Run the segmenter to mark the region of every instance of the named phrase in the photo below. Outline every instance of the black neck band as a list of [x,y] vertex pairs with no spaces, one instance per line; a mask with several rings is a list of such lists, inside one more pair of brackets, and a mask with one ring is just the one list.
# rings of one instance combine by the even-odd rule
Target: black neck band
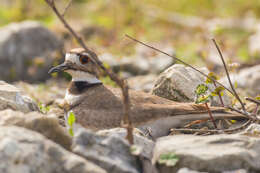
[[97,85],[101,85],[102,83],[103,82],[91,83],[90,83],[86,81],[74,81],[75,87],[77,88],[78,92],[80,92],[84,91],[84,90]]

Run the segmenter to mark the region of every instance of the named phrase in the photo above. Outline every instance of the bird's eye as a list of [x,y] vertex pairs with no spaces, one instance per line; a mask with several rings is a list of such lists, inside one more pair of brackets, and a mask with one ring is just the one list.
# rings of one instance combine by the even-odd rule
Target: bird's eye
[[85,64],[89,62],[89,57],[86,55],[79,55],[79,59],[82,64]]

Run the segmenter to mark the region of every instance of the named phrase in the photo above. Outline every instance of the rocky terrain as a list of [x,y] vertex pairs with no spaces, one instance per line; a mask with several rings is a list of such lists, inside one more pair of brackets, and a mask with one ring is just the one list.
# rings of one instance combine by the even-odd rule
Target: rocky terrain
[[[181,134],[171,133],[169,128],[165,133],[168,135],[160,136],[156,140],[146,134],[142,128],[134,130],[134,145],[130,146],[125,138],[126,134],[125,129],[119,128],[96,131],[92,131],[81,127],[74,132],[74,136],[70,135],[64,126],[63,111],[61,107],[68,80],[56,77],[49,79],[47,72],[51,66],[61,61],[63,56],[63,43],[50,31],[38,23],[32,22],[23,22],[0,28],[0,35],[6,35],[0,39],[0,96],[0,173],[7,173],[28,172],[61,173],[65,172],[72,173],[173,173],[198,173],[202,172],[219,173],[255,173],[260,172],[260,125],[254,123],[242,130],[233,134],[215,134],[207,135]],[[171,58],[166,58],[159,54],[151,54],[150,50],[137,48],[138,57],[128,57],[118,60],[113,59],[113,55],[105,54],[100,55],[100,59],[105,62],[116,72],[120,71],[128,81],[131,89],[145,91],[177,102],[194,102],[194,91],[197,85],[204,82],[205,78],[188,67],[177,63]],[[237,89],[241,95],[253,97],[260,93],[260,66],[257,65],[240,70],[237,74],[231,74],[233,81],[237,81]],[[224,92],[223,98],[226,105],[233,105],[233,98]],[[183,127],[191,122],[181,122],[172,126],[172,128]],[[219,100],[215,98],[211,100],[211,105],[220,106]],[[247,101],[247,110],[253,111],[254,106]],[[175,53],[172,48],[165,46],[165,50],[171,54]],[[27,82],[44,81],[44,83],[32,84]],[[221,81],[228,87],[226,79],[222,77]],[[211,122],[205,122],[199,128],[207,126]],[[234,120],[235,126],[243,121]],[[159,131],[161,127],[155,127],[152,131]],[[208,74],[207,68],[200,69]],[[214,89],[213,85],[208,88]],[[26,82],[16,81],[18,79]]]

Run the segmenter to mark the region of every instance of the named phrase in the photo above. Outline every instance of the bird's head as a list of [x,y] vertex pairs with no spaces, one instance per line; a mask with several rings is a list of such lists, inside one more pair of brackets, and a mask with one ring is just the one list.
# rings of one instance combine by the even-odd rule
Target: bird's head
[[97,79],[98,70],[96,66],[92,60],[91,61],[90,56],[84,49],[80,48],[75,48],[77,49],[72,49],[70,52],[66,53],[65,60],[63,63],[57,66],[50,69],[48,73],[52,73],[57,72],[64,71],[68,73],[72,76],[72,81],[84,81],[91,82],[91,80],[92,80],[96,81]]

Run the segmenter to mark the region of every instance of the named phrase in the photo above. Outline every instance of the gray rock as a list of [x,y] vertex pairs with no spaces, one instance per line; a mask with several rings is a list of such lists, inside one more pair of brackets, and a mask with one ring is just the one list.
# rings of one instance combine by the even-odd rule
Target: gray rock
[[224,135],[199,136],[189,135],[179,135],[164,137],[160,138],[157,142],[154,151],[153,162],[156,163],[162,158],[162,155],[167,155],[173,153],[177,156],[178,160],[174,166],[167,166],[164,164],[157,164],[160,171],[164,170],[165,173],[169,172],[173,172],[181,168],[185,167],[194,170],[199,171],[214,172],[233,171],[239,169],[243,169],[253,173],[254,172],[260,172],[260,159],[259,161],[260,154],[260,139],[237,134],[233,135],[228,135],[222,134]]
[[114,135],[108,136],[97,135],[94,133],[83,128],[79,128],[75,133],[73,141],[72,151],[77,154],[97,164],[108,172],[119,173],[137,173],[141,171],[141,166],[136,156],[132,155],[130,151],[130,147],[126,140]]
[[[237,74],[230,74],[230,75],[231,80],[234,86],[235,82],[237,83],[237,88],[240,88],[246,91],[247,94],[253,97],[259,94],[260,92],[260,65],[258,65],[248,68],[246,68],[242,70]],[[221,82],[222,83],[229,88],[230,88],[228,81],[226,77],[225,77],[220,80]]]
[[39,23],[30,21],[26,21],[19,23],[13,23],[0,29],[0,71],[1,75],[0,79],[11,81],[18,80],[37,81],[47,79],[49,76],[47,72],[50,67],[54,61],[58,61],[58,59],[55,60],[56,54],[61,52],[62,44],[53,33]]
[[56,115],[44,115],[37,112],[33,112],[25,114],[24,113],[11,110],[3,110],[5,111],[0,111],[0,126],[17,126],[26,128],[40,133],[49,139],[69,150],[71,146],[72,140],[71,138],[65,130],[64,128],[59,125],[59,120],[54,116]]
[[0,110],[9,109],[17,110],[18,111],[25,112],[37,111],[38,109],[37,104],[30,98],[21,94],[20,90],[18,89],[14,86],[4,82],[5,81],[0,81]]
[[177,173],[208,173],[206,172],[200,172],[196,171],[186,168],[183,168],[179,169]]
[[129,78],[127,80],[130,90],[131,89],[139,91],[150,92],[154,85],[155,80],[157,77],[158,76],[154,74],[150,74],[148,75],[142,75]]
[[106,173],[103,169],[96,165],[74,154],[67,151],[58,145],[52,142],[41,135],[35,132],[19,127],[10,126],[8,127],[0,127],[0,173],[16,173],[20,172],[25,173],[49,173],[53,172],[58,173]]
[[[202,75],[189,67],[187,67],[181,64],[176,64],[167,69],[162,73],[160,75],[156,81],[154,86],[152,90],[152,94],[171,100],[175,101],[184,102],[194,102],[195,96],[195,90],[198,85],[204,83],[205,85],[205,80],[206,78]],[[220,102],[218,97],[214,97],[211,101],[211,105],[216,106],[216,105],[220,105]],[[229,105],[230,104],[230,100],[226,94],[224,94],[223,99],[225,105]],[[206,74],[210,73],[209,72],[206,68],[201,68],[200,70]],[[214,92],[214,88],[215,88],[213,84],[209,84],[209,89]]]
[[[157,74],[158,74],[175,63],[174,59],[153,51],[151,53],[151,49],[148,49],[143,46],[142,46],[142,50],[140,50],[141,48],[137,48],[137,50],[136,55],[135,55],[131,57],[115,58],[113,55],[109,54],[104,54],[99,56],[100,59],[106,63],[116,72],[123,71],[131,73],[133,75]],[[174,51],[171,47],[167,47],[163,49],[162,49],[170,54],[174,55]]]
[[[153,141],[150,140],[143,136],[142,137],[142,132],[135,129],[134,134],[134,144],[141,147],[143,152],[142,153],[145,157],[150,158],[152,157],[152,154],[154,146],[155,145]],[[119,137],[123,139],[125,138],[126,134],[127,134],[125,129],[121,128],[113,128],[115,129],[101,130],[97,132],[98,135],[107,136],[112,136]]]
[[[143,134],[140,130],[136,129],[135,128],[133,132],[134,134],[134,147],[141,150],[136,156],[138,157],[142,165],[142,172],[145,173],[157,173],[157,170],[153,164],[152,166],[151,160],[153,152],[154,146],[155,145],[153,141],[150,140],[143,136]],[[126,135],[127,134],[125,129],[121,128],[113,128],[115,129],[102,130],[98,131],[97,134],[105,136],[114,136],[119,137],[123,139],[125,139]]]

